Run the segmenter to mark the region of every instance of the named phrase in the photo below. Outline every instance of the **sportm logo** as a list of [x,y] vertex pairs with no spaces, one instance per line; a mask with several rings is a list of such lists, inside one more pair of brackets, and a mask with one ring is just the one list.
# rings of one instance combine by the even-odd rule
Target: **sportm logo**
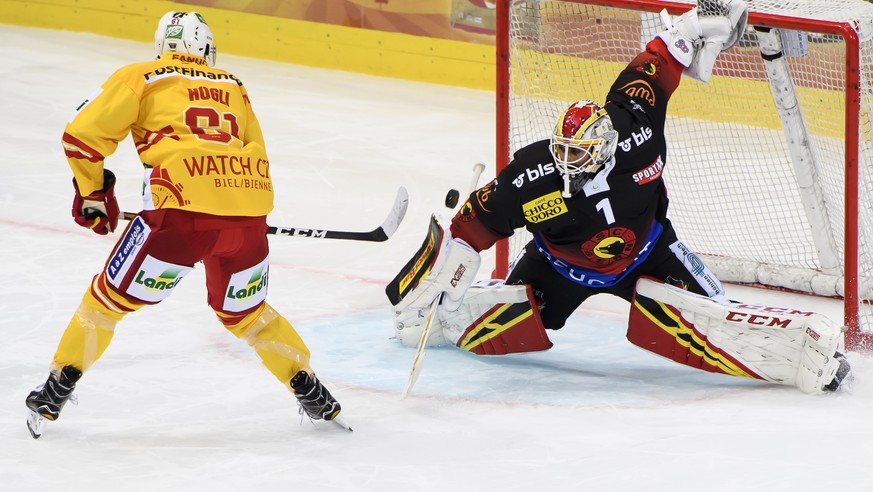
[[256,306],[266,299],[269,273],[269,258],[265,258],[261,263],[232,275],[228,283],[223,306],[224,310],[230,312],[241,312]]

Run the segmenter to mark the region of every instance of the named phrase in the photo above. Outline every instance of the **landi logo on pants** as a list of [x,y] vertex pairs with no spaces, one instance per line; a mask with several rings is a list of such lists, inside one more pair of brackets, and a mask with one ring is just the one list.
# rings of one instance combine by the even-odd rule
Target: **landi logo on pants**
[[193,268],[165,262],[147,255],[127,289],[127,294],[147,302],[158,302],[169,296],[180,281]]
[[265,300],[267,294],[269,258],[265,258],[262,262],[250,268],[232,275],[226,290],[223,310],[230,312],[240,312],[253,307]]

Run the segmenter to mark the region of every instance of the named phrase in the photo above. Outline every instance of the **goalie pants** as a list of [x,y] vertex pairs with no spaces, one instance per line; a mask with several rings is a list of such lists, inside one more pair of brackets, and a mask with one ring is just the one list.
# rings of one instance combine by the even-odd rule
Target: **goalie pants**
[[111,341],[116,323],[126,315],[147,305],[156,304],[170,295],[182,279],[198,262],[202,262],[205,270],[208,303],[226,328],[237,337],[243,339],[257,352],[265,366],[289,389],[290,379],[301,370],[312,371],[309,365],[309,350],[290,323],[265,302],[268,278],[268,248],[266,217],[222,217],[170,209],[144,212],[129,223],[101,272],[92,281],[62,337],[52,363],[52,369],[58,371],[68,364],[84,372],[99,359]]
[[545,328],[554,330],[562,328],[569,317],[585,300],[596,294],[609,293],[631,302],[636,282],[641,276],[648,276],[685,289],[691,292],[709,297],[723,294],[723,290],[715,275],[704,266],[703,262],[678,240],[672,224],[667,220],[663,232],[647,259],[623,279],[611,287],[595,288],[574,282],[558,273],[539,252],[533,240],[527,244],[523,253],[507,276],[505,284],[528,284],[532,286],[535,295],[542,304],[540,313]]

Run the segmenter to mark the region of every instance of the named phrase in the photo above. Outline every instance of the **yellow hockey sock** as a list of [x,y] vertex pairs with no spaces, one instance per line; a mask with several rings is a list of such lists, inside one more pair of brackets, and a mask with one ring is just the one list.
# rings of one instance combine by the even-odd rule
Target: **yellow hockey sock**
[[114,333],[115,325],[125,314],[108,310],[100,303],[94,299],[89,288],[63,334],[53,360],[52,369],[59,372],[64,366],[72,366],[84,372],[99,359],[110,343]]
[[[225,324],[226,328],[237,337],[247,342],[257,353],[268,370],[288,388],[292,377],[302,370],[311,374],[312,370],[309,365],[310,352],[303,341],[290,322],[265,302],[260,309],[246,316],[237,323],[231,325]],[[222,321],[228,320],[221,313],[217,313]]]

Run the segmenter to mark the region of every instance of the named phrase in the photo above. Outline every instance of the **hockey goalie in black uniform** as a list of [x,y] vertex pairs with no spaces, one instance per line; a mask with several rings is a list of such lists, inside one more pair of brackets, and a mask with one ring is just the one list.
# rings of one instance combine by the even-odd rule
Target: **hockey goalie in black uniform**
[[[684,73],[706,83],[719,53],[735,45],[746,26],[747,10],[744,0],[709,0],[675,19],[664,15],[666,27],[617,76],[602,106],[592,101],[574,102],[558,119],[551,137],[520,148],[494,181],[473,192],[452,220],[448,232],[434,216],[423,246],[385,290],[394,308],[396,337],[407,346],[451,344],[474,353],[494,355],[550,349],[551,345],[545,330],[560,329],[581,302],[598,293],[611,293],[632,303],[627,337],[631,342],[660,355],[703,370],[797,386],[807,394],[835,390],[849,373],[849,365],[842,353],[842,328],[817,313],[731,302],[719,282],[695,254],[680,241],[667,215],[668,197],[662,174],[668,155],[664,132],[668,102]],[[523,227],[534,235],[512,267],[505,281],[471,285],[479,267],[479,254]]]

